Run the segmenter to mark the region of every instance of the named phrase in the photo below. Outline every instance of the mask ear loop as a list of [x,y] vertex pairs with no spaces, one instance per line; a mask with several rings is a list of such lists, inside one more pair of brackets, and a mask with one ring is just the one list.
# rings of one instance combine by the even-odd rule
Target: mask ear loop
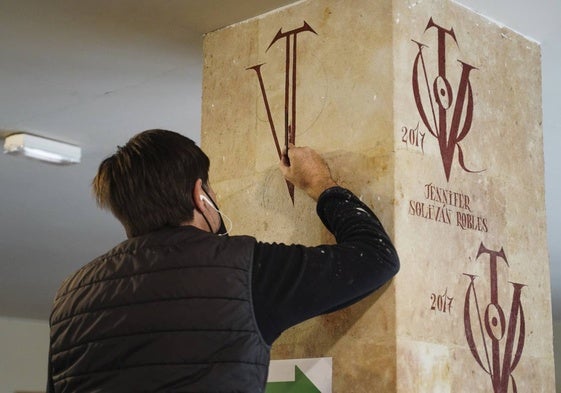
[[[209,204],[212,209],[219,213],[219,214],[223,219],[225,218],[228,225],[226,225],[226,232],[217,235],[221,236],[228,235],[231,231],[233,227],[233,224],[231,219],[224,213],[215,207],[214,202]],[[212,202],[212,197],[211,199],[209,195],[209,197]]]
[[[221,217],[223,222],[224,222],[224,218],[226,219],[229,225],[229,228],[225,226],[226,231],[227,232],[218,234],[218,236],[222,236],[229,235],[233,227],[233,224],[231,219],[224,213],[219,210],[216,206],[216,204],[212,197],[211,197],[209,193],[203,185],[203,190],[210,201],[209,205],[217,212],[218,212]],[[209,223],[205,216],[203,215],[204,218],[212,232],[212,228]],[[200,197],[203,198],[203,196]]]

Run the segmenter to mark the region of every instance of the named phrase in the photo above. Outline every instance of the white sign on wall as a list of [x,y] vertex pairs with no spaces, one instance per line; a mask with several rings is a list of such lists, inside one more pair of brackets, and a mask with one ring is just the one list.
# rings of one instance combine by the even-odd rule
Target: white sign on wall
[[332,393],[332,357],[324,358],[295,359],[281,360],[273,360],[270,362],[269,373],[267,384],[266,393]]

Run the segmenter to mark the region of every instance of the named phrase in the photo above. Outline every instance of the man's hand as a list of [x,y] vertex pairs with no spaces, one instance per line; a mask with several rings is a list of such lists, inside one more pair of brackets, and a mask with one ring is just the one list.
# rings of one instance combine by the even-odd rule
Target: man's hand
[[295,147],[292,143],[289,147],[287,154],[290,165],[287,165],[284,158],[279,164],[280,168],[285,178],[299,188],[306,192],[312,198],[317,201],[322,192],[326,189],[337,185],[332,178],[328,165],[318,153],[309,147]]

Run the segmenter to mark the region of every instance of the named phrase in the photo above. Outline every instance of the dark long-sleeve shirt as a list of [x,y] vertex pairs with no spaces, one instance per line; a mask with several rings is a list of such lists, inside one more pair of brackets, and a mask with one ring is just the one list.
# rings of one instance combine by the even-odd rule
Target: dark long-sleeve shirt
[[374,213],[351,192],[340,187],[334,187],[325,191],[320,197],[317,204],[317,213],[324,224],[335,236],[337,244],[312,247],[258,242],[255,247],[253,273],[253,297],[256,319],[264,339],[270,344],[286,329],[312,317],[340,309],[361,299],[374,291],[392,278],[399,269],[399,260],[395,249],[382,225]]

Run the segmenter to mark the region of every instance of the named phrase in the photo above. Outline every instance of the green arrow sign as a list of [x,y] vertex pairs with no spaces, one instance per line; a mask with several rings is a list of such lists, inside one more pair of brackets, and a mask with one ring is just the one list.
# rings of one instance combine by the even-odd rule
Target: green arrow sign
[[265,393],[321,393],[319,389],[312,383],[300,369],[298,366],[295,366],[295,381],[281,382],[268,382],[266,388]]

